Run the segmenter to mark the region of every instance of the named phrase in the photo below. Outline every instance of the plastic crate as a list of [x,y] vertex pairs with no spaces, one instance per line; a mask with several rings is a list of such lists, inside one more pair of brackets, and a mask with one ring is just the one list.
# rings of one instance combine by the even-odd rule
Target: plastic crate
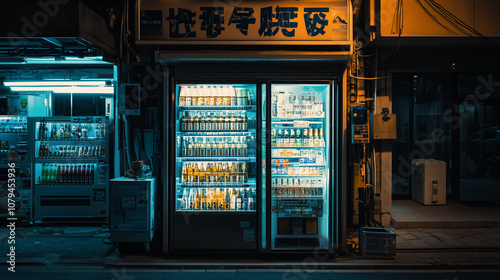
[[363,257],[372,258],[393,258],[395,254],[396,240],[396,233],[389,228],[363,227],[360,230],[360,247],[361,253]]

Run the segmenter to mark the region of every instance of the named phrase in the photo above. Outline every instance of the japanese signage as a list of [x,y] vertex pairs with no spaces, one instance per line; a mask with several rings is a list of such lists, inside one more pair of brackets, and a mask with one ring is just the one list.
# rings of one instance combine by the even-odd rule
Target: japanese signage
[[197,42],[218,41],[218,43],[231,43],[255,41],[262,43],[280,42],[284,41],[316,43],[337,41],[344,42],[349,40],[350,21],[347,1],[247,1],[241,0],[223,1],[219,0],[211,1],[195,1],[141,0],[139,7],[139,41],[153,41],[157,43],[173,43],[183,44],[187,42]]

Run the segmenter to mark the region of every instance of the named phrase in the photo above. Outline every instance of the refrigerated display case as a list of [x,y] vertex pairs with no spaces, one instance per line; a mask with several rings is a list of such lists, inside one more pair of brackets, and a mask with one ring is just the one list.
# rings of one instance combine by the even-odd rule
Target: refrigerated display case
[[332,250],[332,201],[331,196],[332,188],[331,131],[332,120],[330,99],[332,86],[330,82],[324,83],[307,83],[269,83],[262,91],[262,100],[269,100],[270,102],[263,102],[263,129],[266,133],[264,139],[269,136],[269,141],[263,141],[263,169],[262,184],[263,188],[262,207],[267,210],[262,216],[268,221],[263,227],[263,247],[268,246],[270,250],[311,250],[315,249]]
[[[31,198],[32,194],[31,189],[31,162],[30,153],[28,153],[28,118],[25,116],[11,115],[0,116],[0,211],[0,217],[11,217],[9,208],[14,209],[14,217],[30,222],[31,218]],[[7,198],[11,192],[13,195],[14,207],[9,207],[9,202]],[[8,170],[10,166],[14,166],[14,176],[9,176],[10,172]]]
[[256,84],[181,84],[175,85],[176,98],[175,125],[176,146],[175,157],[174,192],[173,231],[172,246],[173,250],[192,249],[256,249],[256,199],[257,195],[256,182],[257,163],[256,158]]
[[105,117],[52,117],[50,118],[34,118],[31,133],[33,158],[34,205],[33,216],[34,222],[42,222],[46,220],[56,220],[77,222],[91,220],[106,220],[108,216],[108,183],[109,179],[108,136],[109,119]]

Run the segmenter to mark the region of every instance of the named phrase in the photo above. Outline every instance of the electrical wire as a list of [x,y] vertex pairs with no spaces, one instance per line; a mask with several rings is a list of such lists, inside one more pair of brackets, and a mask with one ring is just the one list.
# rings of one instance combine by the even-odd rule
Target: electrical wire
[[417,3],[431,19],[446,30],[450,33],[454,34],[456,33],[441,23],[426,7],[422,4],[420,0],[415,0]]

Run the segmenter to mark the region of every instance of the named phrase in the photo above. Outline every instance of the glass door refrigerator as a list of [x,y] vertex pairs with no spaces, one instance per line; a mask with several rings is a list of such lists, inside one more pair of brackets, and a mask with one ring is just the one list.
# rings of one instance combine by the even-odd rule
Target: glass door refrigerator
[[262,157],[263,161],[262,172],[261,213],[262,223],[261,246],[269,251],[288,250],[319,250],[332,251],[332,188],[333,184],[332,179],[332,127],[332,82],[298,82],[262,84],[262,99],[268,102],[262,102],[262,131],[265,141],[262,142]]
[[108,187],[109,175],[109,161],[108,130],[110,123],[107,117],[60,117],[32,118],[31,132],[30,139],[34,139],[31,148],[34,156],[33,163],[32,181],[34,182],[34,193],[33,218],[34,222],[55,221],[69,221],[73,222],[94,221],[104,221],[108,219],[109,197]]
[[224,249],[256,249],[256,199],[257,195],[256,180],[257,175],[256,146],[256,84],[227,84],[175,83],[175,95],[174,132],[176,139],[174,163],[175,169],[175,176],[170,176],[173,187],[173,199],[170,247],[175,251],[183,250]]

